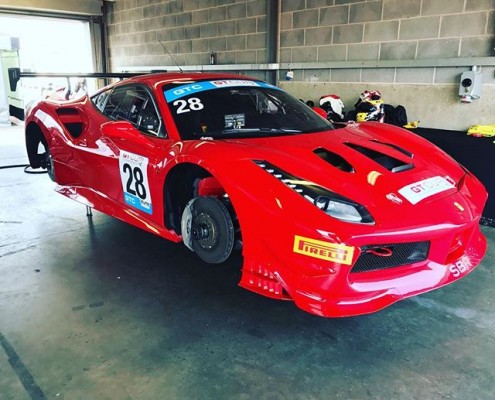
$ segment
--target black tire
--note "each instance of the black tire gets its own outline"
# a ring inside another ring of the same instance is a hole
[[[33,123],[30,128],[29,126],[26,131],[26,148],[30,165],[34,169],[41,168],[45,161],[45,154],[47,145],[42,133],[36,125],[33,129]],[[38,154],[38,150],[40,145],[41,144],[45,150],[45,152]]]
[[[56,182],[56,177],[54,165],[53,158],[50,152],[48,145],[44,144],[45,148],[44,159],[42,165],[42,167],[46,169],[49,177],[53,182]]]
[[[192,245],[194,250],[202,260],[208,263],[220,263],[226,260],[232,252],[234,244],[234,228],[231,216],[224,204],[214,197],[199,197],[193,202],[191,227],[192,239]]]

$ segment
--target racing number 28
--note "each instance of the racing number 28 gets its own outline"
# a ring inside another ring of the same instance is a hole
[[[146,189],[144,185],[144,178],[142,170],[137,166],[133,168],[128,164],[126,162],[123,166],[123,172],[128,175],[127,179],[126,188],[127,192],[133,195],[137,195],[140,199],[144,200],[147,196]]]
[[[186,113],[192,111],[198,111],[204,108],[204,106],[199,98],[190,98],[186,101],[181,99],[174,102],[173,105],[178,107],[176,112],[177,114]]]

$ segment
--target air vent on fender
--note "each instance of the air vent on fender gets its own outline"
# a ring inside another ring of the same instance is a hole
[[[366,147],[351,143],[344,143],[349,147],[359,152],[390,171],[396,173],[408,170],[414,168],[414,163],[407,163],[389,155]],[[393,144],[389,146],[396,148]],[[384,143],[378,142],[382,145]],[[410,152],[411,156],[412,159],[412,154]]]
[[[345,172],[349,172],[351,173],[355,172],[353,166],[341,156],[335,153],[330,151],[323,148],[318,148],[313,151],[319,157],[333,166]]]
[[[78,110],[74,108],[59,108],[55,111],[58,115],[61,122],[67,130],[72,137],[77,138],[82,134],[84,125],[82,118]]]

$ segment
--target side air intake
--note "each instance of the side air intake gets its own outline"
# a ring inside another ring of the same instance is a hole
[[[60,120],[65,127],[69,133],[73,138],[78,138],[82,133],[84,129],[84,124],[81,115],[77,109],[73,108],[60,108],[55,111],[58,115]]]

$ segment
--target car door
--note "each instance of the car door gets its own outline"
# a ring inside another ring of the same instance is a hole
[[[163,178],[159,173],[157,165],[163,158],[164,153],[170,144],[154,98],[150,89],[144,85],[131,84],[118,86],[100,103],[95,99],[95,104],[107,118],[109,122],[100,127],[100,135],[97,145],[102,148],[100,163],[102,171],[101,176],[93,183],[96,189],[121,206],[144,214],[158,223],[163,220]]]

